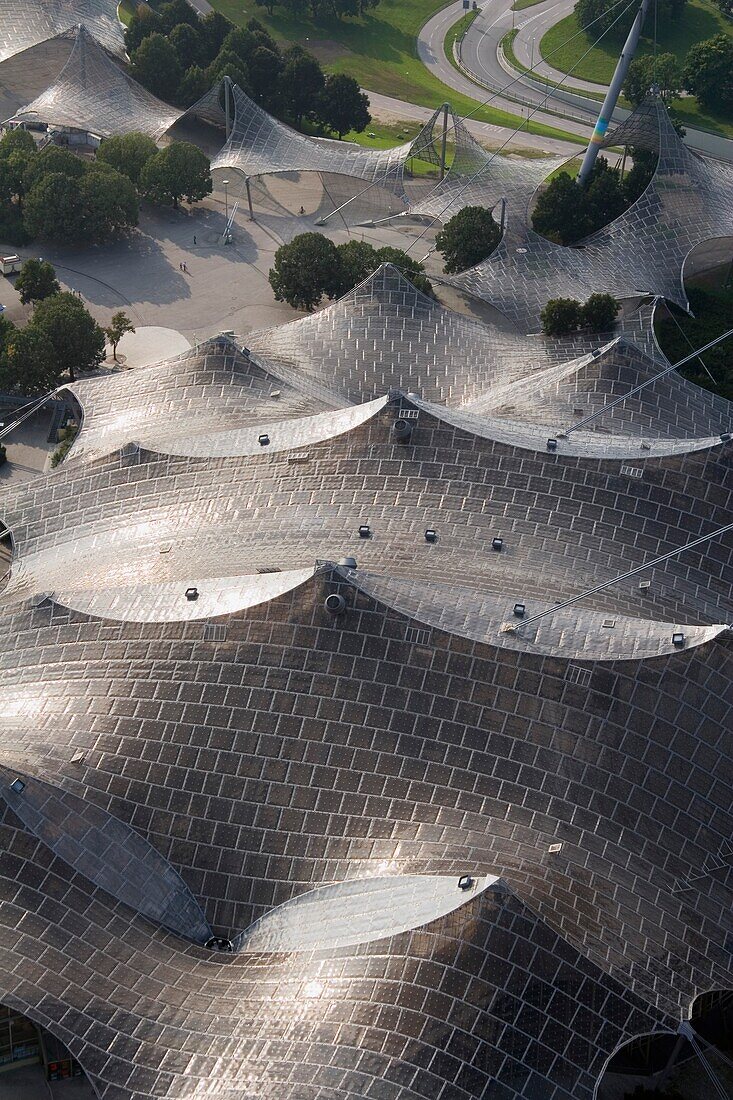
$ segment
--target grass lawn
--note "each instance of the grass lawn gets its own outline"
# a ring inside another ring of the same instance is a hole
[[[511,10],[516,11],[520,11],[533,6],[539,3],[543,2],[543,0],[516,0],[512,5]]]
[[[500,48],[511,65],[518,70],[525,73],[532,73],[532,77],[548,86],[557,87],[561,86],[559,82],[552,81],[525,66],[516,56],[513,45],[518,31],[516,28],[509,31],[502,39],[500,43]],[[584,97],[596,99],[601,103],[605,97],[605,92],[598,92],[584,91]],[[623,96],[619,96],[619,102],[620,106],[631,106],[625,101]],[[542,0],[535,0],[535,2],[542,2]]]
[[[355,142],[364,147],[380,149],[392,148],[415,138],[421,129],[421,124],[414,120],[410,120],[399,123],[381,123],[374,120],[365,131],[359,134],[352,132],[344,135],[344,140]],[[439,175],[438,166],[413,157],[409,163],[409,169],[414,177],[431,177],[437,180]],[[452,146],[449,140],[447,147],[447,159],[449,163],[452,155]]]
[[[128,26],[131,18],[137,6],[133,0],[120,0],[118,7],[118,16],[121,22],[126,26]]]
[[[469,115],[476,120],[514,128],[521,125],[521,116],[489,106],[481,106],[478,101],[455,92],[433,76],[418,59],[416,44],[418,31],[431,15],[445,5],[445,0],[381,0],[379,7],[356,19],[325,18],[317,23],[307,18],[275,7],[272,17],[252,0],[213,0],[213,6],[234,22],[241,25],[255,17],[280,41],[298,42],[317,56],[328,70],[347,73],[357,79],[362,86],[372,91],[431,108],[447,100],[461,116]],[[581,144],[578,136],[551,126],[529,122],[529,132]]]
[[[540,53],[553,67],[563,72],[573,69],[573,76],[606,85],[613,75],[621,44],[619,40],[608,36],[581,61],[579,60],[588,47],[590,40],[584,33],[578,34],[579,28],[575,14],[571,13],[545,33],[540,43]],[[682,62],[691,45],[722,32],[733,37],[733,22],[726,20],[712,0],[688,0],[683,18],[675,23],[664,21],[660,23],[658,49],[660,53],[669,52]],[[704,129],[727,136],[733,136],[733,122],[722,113],[718,115],[700,108],[691,96],[673,102],[673,110],[685,126]],[[636,56],[653,53],[653,44],[650,39],[642,37]]]

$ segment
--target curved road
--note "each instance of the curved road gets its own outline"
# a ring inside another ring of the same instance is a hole
[[[417,45],[419,58],[432,73],[446,85],[474,99],[489,100],[491,105],[511,112],[516,115],[527,114],[527,109],[510,98],[487,91],[453,66],[445,55],[444,41],[450,29],[463,14],[462,0],[457,0],[435,14],[420,30]],[[463,40],[462,57],[467,66],[493,87],[502,88],[511,83],[513,79],[501,67],[497,58],[497,47],[502,37],[512,26],[511,0],[488,0]],[[532,120],[579,134],[579,142],[587,140],[589,127],[569,119],[558,119],[557,114],[539,110]],[[523,134],[522,140],[525,145],[537,143],[542,149],[566,153],[576,148],[569,143],[546,137],[536,138],[530,143],[531,135]],[[520,80],[511,87],[524,99],[531,101],[533,106],[541,104],[545,96],[537,90],[525,87]],[[551,5],[559,0],[548,0]],[[477,60],[479,50],[482,61]]]
[[[498,60],[499,44],[506,33],[515,26],[520,30],[515,41],[515,52],[521,63],[530,68],[533,62],[538,70],[556,80],[563,80],[569,90],[589,88],[602,91],[602,86],[567,78],[539,59],[539,43],[546,30],[572,10],[575,0],[549,0],[520,12],[511,12],[511,0],[487,0],[464,37],[461,47],[461,63],[478,77],[476,83],[453,66],[445,56],[444,41],[450,29],[463,13],[462,1],[458,0],[434,15],[422,28],[418,37],[418,55],[429,70],[445,84],[473,98],[488,99],[494,105],[519,115],[522,108],[511,96],[532,105],[523,111],[535,111],[532,119],[579,134],[579,140],[587,141],[600,108],[598,101],[575,98],[571,106],[552,89],[544,91],[522,74],[512,76]],[[702,131],[689,129],[686,141],[690,146],[709,155],[733,162],[733,141]],[[546,138],[536,139],[546,150],[567,152],[573,146]],[[504,90],[505,95],[489,93],[482,85]],[[629,112],[618,109],[614,116],[618,119],[625,118]],[[523,135],[524,144],[529,144],[529,135]],[[574,118],[562,117],[569,112]]]

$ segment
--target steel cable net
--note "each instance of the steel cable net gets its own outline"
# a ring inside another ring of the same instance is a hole
[[[108,51],[121,57],[125,56],[123,29],[117,15],[117,0],[0,0],[0,62],[73,28],[81,23]]]
[[[453,149],[453,159],[448,173],[426,197],[410,205],[410,213],[427,216],[446,221],[466,206],[480,206],[492,209],[503,198],[506,202],[508,211],[524,216],[531,196],[543,180],[564,162],[560,157],[531,159],[502,156],[486,150],[474,139],[461,119],[452,113],[452,123],[449,133]]]
[[[655,294],[688,309],[682,278],[685,259],[696,246],[711,239],[733,235],[733,168],[701,158],[685,146],[675,131],[662,100],[651,94],[625,123],[607,136],[604,146],[635,145],[658,153],[658,164],[649,186],[623,215],[574,246],[559,246],[536,233],[514,212],[509,215],[503,239],[493,254],[474,268],[447,281],[494,305],[526,331],[537,331],[543,306],[550,298],[567,297],[583,300],[596,291],[607,291],[621,298],[644,294]]]
[[[76,32],[76,41],[66,64],[55,81],[33,101],[22,108],[13,116],[13,120],[26,123],[38,122],[90,132],[103,137],[131,132],[143,132],[157,140],[181,117],[182,112],[158,99],[127,74],[106,52],[84,25],[78,25]]]
[[[407,200],[404,191],[404,171],[406,162],[418,147],[423,160],[430,153],[432,131],[441,109],[438,109],[413,141],[387,150],[365,148],[352,143],[304,135],[276,119],[255,103],[236,85],[232,84],[233,116],[231,133],[224,147],[212,162],[212,169],[237,169],[249,177],[291,172],[320,172],[330,175],[350,176],[392,190],[406,206]]]

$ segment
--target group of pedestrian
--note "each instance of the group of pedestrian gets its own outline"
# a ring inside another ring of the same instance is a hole
[[[179,270],[183,272],[184,273],[188,273],[187,265],[185,261],[179,263]]]

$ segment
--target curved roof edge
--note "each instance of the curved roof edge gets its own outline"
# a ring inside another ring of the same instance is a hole
[[[518,584],[513,593],[485,593],[466,587],[424,580],[413,580],[369,573],[359,569],[337,567],[337,571],[345,580],[376,601],[428,627],[501,649],[564,658],[569,661],[600,662],[649,659],[668,656],[706,644],[731,630],[730,624],[690,625],[642,618],[572,606],[556,612],[522,630],[522,617],[548,611],[554,605],[525,597]],[[672,635],[682,634],[681,646],[673,644]],[[521,604],[524,610],[519,618],[514,607]]]
[[[635,462],[644,462],[650,459],[691,453],[722,446],[729,441],[719,435],[693,439],[631,437],[611,434],[600,437],[593,431],[573,431],[572,435],[563,438],[562,426],[528,424],[503,418],[483,416],[426,401],[411,394],[408,400],[419,409],[452,426],[481,438],[526,450],[548,453],[561,457],[573,457],[613,461],[633,458]],[[555,444],[548,447],[549,439]]]
[[[497,876],[453,876],[403,875],[356,879],[320,887],[299,895],[267,912],[236,939],[235,950],[242,954],[267,953],[295,953],[358,946],[418,929],[452,913],[502,880]]]
[[[152,623],[157,622],[192,622],[215,619],[236,613],[272,600],[298,588],[312,578],[317,567],[311,567],[268,573],[248,574],[236,577],[195,578],[182,581],[82,590],[69,589],[46,594],[46,598],[58,606],[83,613],[91,617],[122,622]]]

